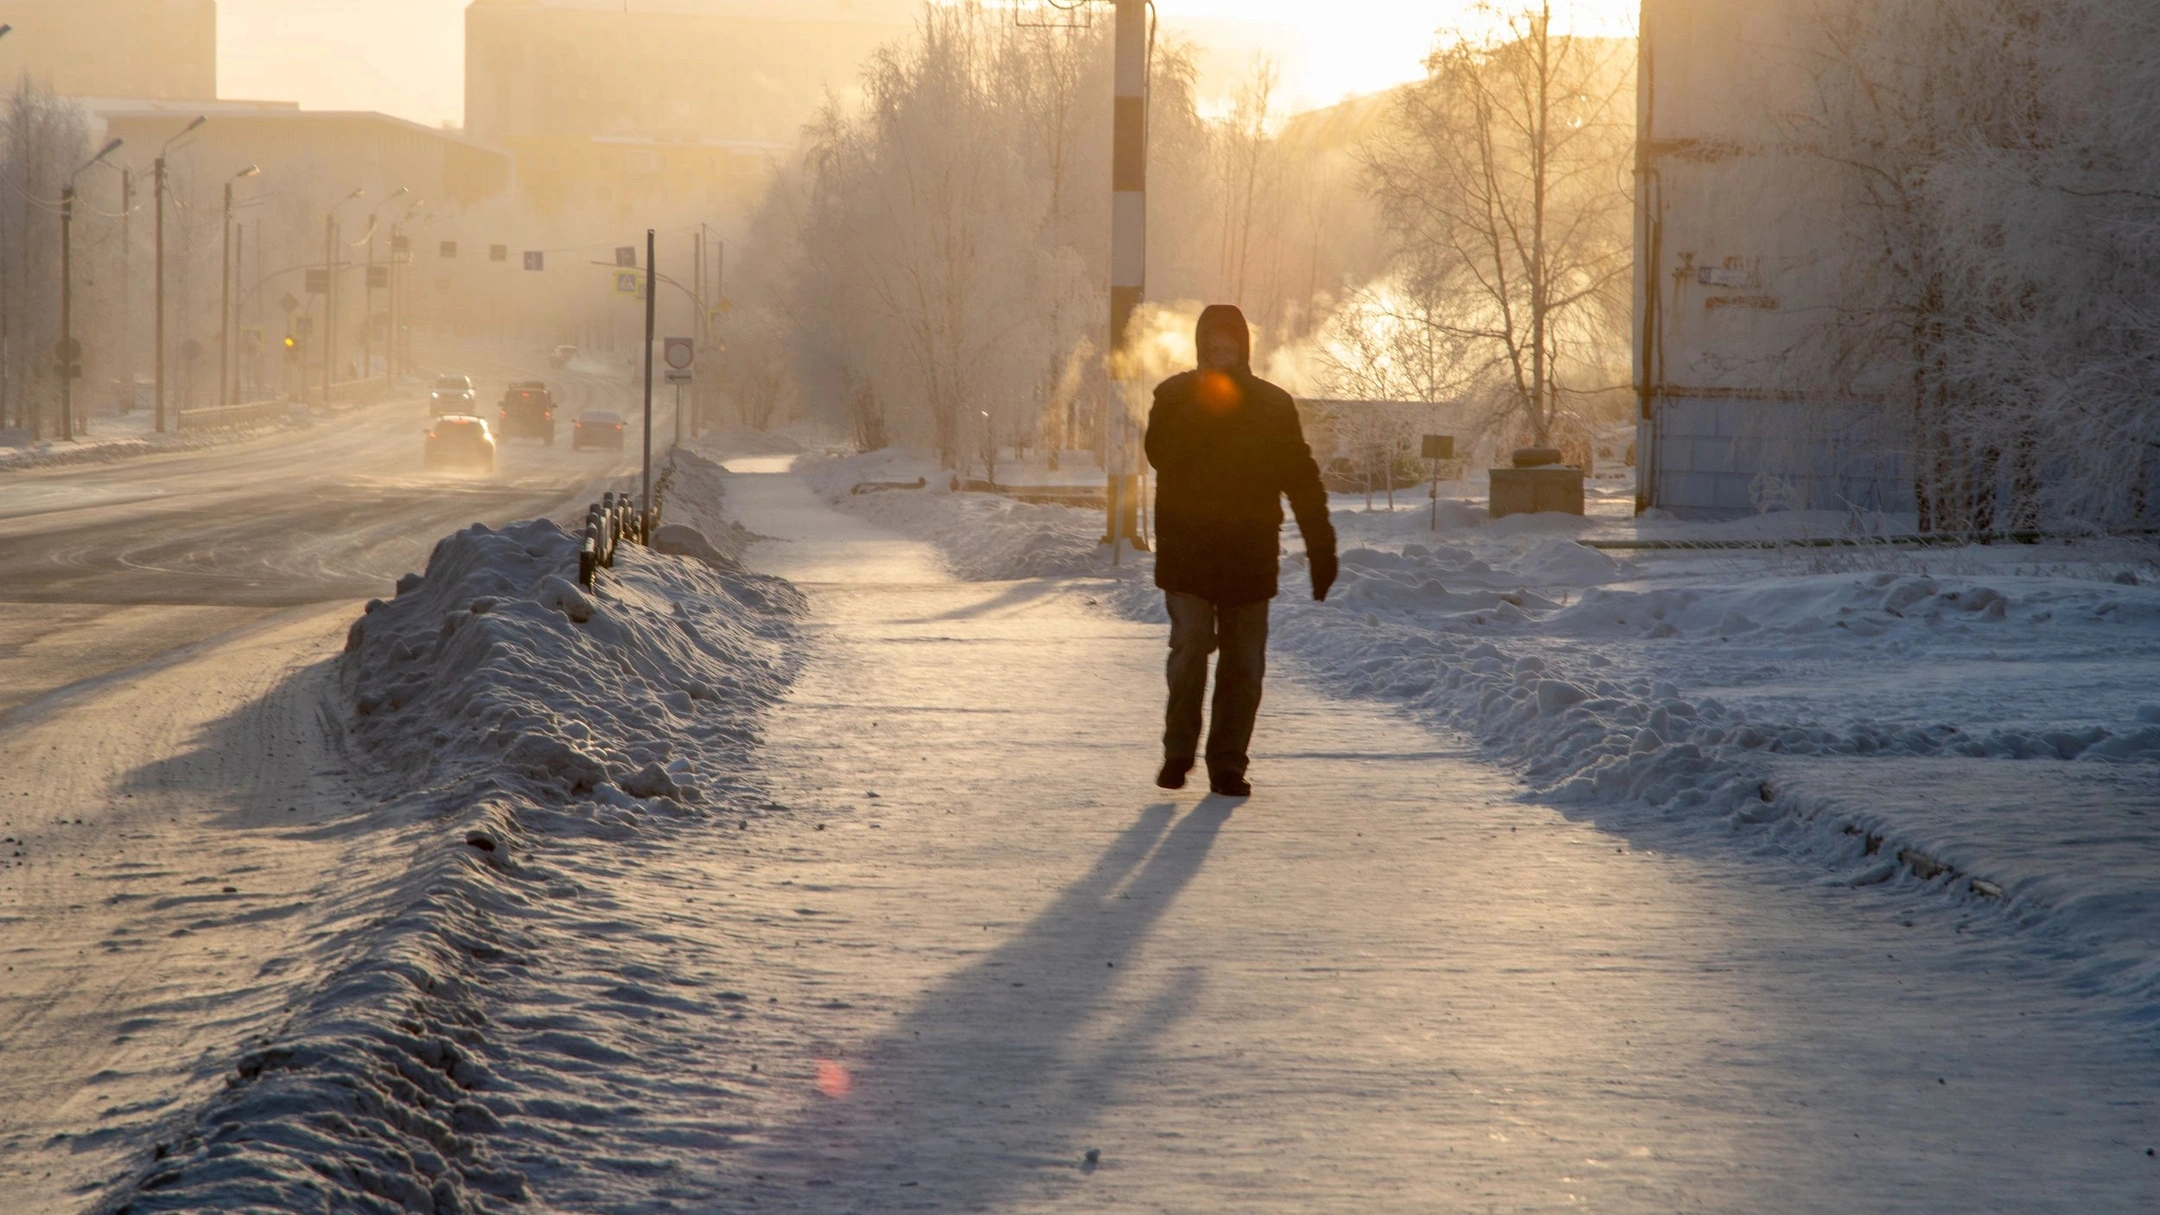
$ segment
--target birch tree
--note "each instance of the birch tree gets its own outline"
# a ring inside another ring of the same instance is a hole
[[[1461,379],[1488,383],[1503,424],[1539,447],[1581,434],[1585,399],[1603,389],[1612,347],[1626,343],[1626,285],[1631,253],[1628,179],[1632,94],[1629,43],[1556,33],[1550,3],[1520,10],[1481,9],[1491,32],[1462,34],[1443,44],[1428,60],[1426,79],[1401,91],[1395,122],[1368,150],[1368,181],[1397,244],[1394,282],[1400,295],[1429,305],[1397,311],[1395,322],[1430,329],[1438,342],[1462,350]]]

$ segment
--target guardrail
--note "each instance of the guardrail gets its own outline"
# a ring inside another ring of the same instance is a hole
[[[599,569],[613,568],[620,546],[625,543],[650,545],[652,533],[659,527],[666,494],[671,485],[675,470],[672,460],[654,483],[652,508],[649,515],[641,518],[631,493],[610,491],[588,509],[579,557],[579,583],[588,590],[594,585]]]
[[[224,406],[210,406],[180,410],[177,414],[177,426],[182,432],[253,427],[273,424],[289,417],[289,405],[281,399]]]

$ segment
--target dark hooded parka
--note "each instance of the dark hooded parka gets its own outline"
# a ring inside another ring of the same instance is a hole
[[[1213,305],[1204,310],[1197,325],[1200,350],[1208,350],[1210,333],[1233,334],[1242,353],[1233,367],[1204,367],[1166,379],[1156,390],[1145,442],[1145,451],[1158,476],[1156,519],[1158,541],[1154,581],[1165,591],[1198,595],[1224,607],[1267,600],[1278,594],[1282,497],[1288,496],[1313,565],[1315,598],[1323,598],[1335,572],[1335,538],[1328,515],[1326,494],[1290,394],[1250,371],[1250,333],[1242,313],[1232,305]]]

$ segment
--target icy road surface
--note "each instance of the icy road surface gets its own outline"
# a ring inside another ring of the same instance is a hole
[[[1533,803],[1463,749],[1368,704],[1332,701],[1280,668],[1263,710],[1250,803],[1152,789],[1163,635],[1090,605],[1093,583],[957,583],[927,547],[822,507],[798,479],[746,461],[729,494],[737,518],[766,537],[751,562],[798,581],[811,596],[817,644],[762,751],[776,812],[611,869],[586,941],[534,1003],[564,1020],[573,994],[634,976],[692,1014],[639,1019],[565,1098],[578,1129],[522,1160],[539,1201],[559,1211],[1148,1211],[2081,1212],[2151,1210],[2160,1198],[2151,1046],[2081,1002],[2011,931],[1970,926],[1958,907],[1863,897],[1738,853],[1653,854]]]
[[[244,1043],[278,1028],[288,1007],[337,966],[336,928],[365,911],[373,881],[406,858],[391,833],[354,831],[340,730],[324,721],[331,665],[362,602],[421,564],[440,535],[480,519],[497,524],[574,504],[626,457],[506,442],[497,478],[426,474],[420,467],[425,397],[408,395],[295,430],[202,450],[0,474],[0,966],[0,1211],[15,1215],[80,1211],[165,1124],[217,1089]],[[571,409],[622,405],[625,388],[595,376],[548,375]],[[470,361],[486,404],[507,381],[535,376],[517,365]]]

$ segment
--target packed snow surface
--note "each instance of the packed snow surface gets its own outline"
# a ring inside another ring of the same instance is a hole
[[[1490,521],[1481,505],[1444,498],[1437,504],[1367,512],[1361,496],[1334,497],[1343,572],[1327,603],[1312,603],[1293,525],[1273,641],[1328,689],[1386,702],[1470,737],[1518,769],[1534,794],[1617,826],[1654,823],[1751,830],[1743,837],[1825,868],[1827,880],[1929,888],[2019,917],[2088,967],[2092,984],[2130,998],[2144,1017],[2160,1016],[2160,551],[2148,542],[2109,540],[1945,549],[1888,546],[1711,548],[1849,533],[1843,516],[1778,514],[1714,524],[1540,515]],[[1100,544],[1101,512],[929,488],[851,491],[925,475],[919,457],[883,452],[821,461],[809,474],[829,502],[936,543],[957,575],[979,579],[1118,574],[1113,602],[1135,618],[1160,619],[1147,556],[1126,551],[1116,571]],[[1670,551],[1601,551],[1583,540],[1671,542]]]
[[[540,519],[493,530],[479,524],[441,540],[422,574],[407,575],[393,600],[374,602],[350,630],[341,681],[357,739],[381,768],[383,804],[366,812],[434,824],[418,834],[409,872],[349,944],[355,957],[269,1043],[238,1061],[223,1097],[159,1148],[157,1160],[112,1196],[133,1212],[228,1210],[485,1212],[523,1207],[558,1144],[575,1139],[584,1113],[563,1098],[576,1077],[624,1058],[622,1041],[581,1022],[574,1003],[514,994],[553,938],[605,932],[605,900],[577,899],[610,853],[655,846],[741,797],[744,760],[761,716],[789,681],[801,597],[783,581],[748,572],[691,526],[672,527],[672,554],[626,547],[590,592],[576,585],[578,537]],[[677,517],[713,525],[720,470],[685,456]],[[667,1009],[673,997],[632,983],[589,994],[597,1008]]]

